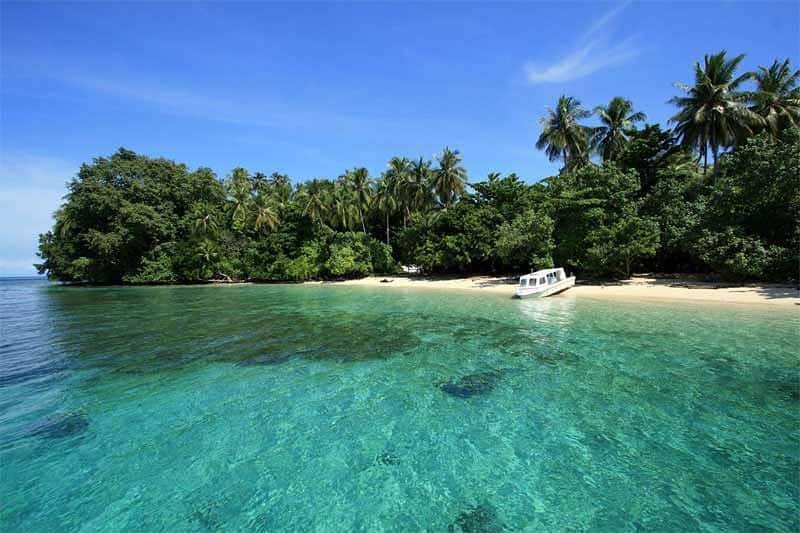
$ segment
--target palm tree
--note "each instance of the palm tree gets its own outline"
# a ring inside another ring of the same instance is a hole
[[[267,176],[261,172],[256,172],[250,177],[251,187],[252,191],[256,194],[263,190],[267,189],[269,185],[269,181]]]
[[[303,214],[308,216],[312,221],[322,225],[328,213],[326,197],[325,182],[322,180],[314,179],[304,185],[299,193],[298,198],[303,208]]]
[[[364,234],[367,233],[365,221],[365,213],[368,209],[372,200],[372,193],[371,182],[367,169],[363,167],[353,169],[345,175],[359,216]]]
[[[671,99],[680,109],[669,121],[676,124],[675,131],[683,145],[695,147],[703,160],[704,174],[707,168],[708,151],[711,149],[715,170],[720,148],[726,148],[741,142],[753,133],[753,127],[762,121],[759,117],[744,105],[748,94],[738,91],[741,84],[752,77],[751,73],[735,76],[737,68],[745,56],[739,55],[729,60],[724,50],[716,54],[704,56],[704,65],[695,62],[695,82],[693,86],[679,86],[688,95]]]
[[[274,171],[267,179],[271,192],[281,205],[288,203],[292,190],[290,178],[286,175]]]
[[[199,264],[198,271],[198,279],[202,279],[210,265],[218,259],[219,255],[216,244],[212,241],[208,239],[203,239],[196,247],[194,251],[194,256],[197,260]],[[212,271],[211,276],[212,278],[214,274]]]
[[[192,222],[194,233],[202,237],[208,237],[214,235],[218,228],[218,223],[216,213],[212,206],[205,202],[194,204],[192,211]]]
[[[453,151],[446,147],[438,158],[438,168],[434,170],[432,184],[441,205],[445,208],[449,207],[464,191],[466,186],[467,176],[466,170],[460,165],[462,160],[458,150]]]
[[[260,192],[255,198],[253,203],[254,209],[254,215],[253,226],[256,231],[273,230],[279,225],[279,217],[277,209],[269,195],[264,192]]]
[[[62,239],[66,239],[72,230],[75,224],[75,220],[66,209],[63,207],[57,210],[54,215],[55,221],[55,233],[59,235]]]
[[[537,149],[544,150],[551,162],[563,158],[565,170],[571,170],[588,160],[588,128],[580,124],[579,121],[587,118],[592,114],[582,107],[581,102],[575,98],[562,95],[559,99],[555,109],[548,108],[548,116],[542,117],[539,121],[543,128],[536,144]]]
[[[604,161],[616,160],[629,139],[629,133],[635,129],[635,123],[646,120],[646,115],[642,112],[634,112],[632,102],[622,97],[614,97],[607,106],[597,106],[594,111],[603,125],[592,129],[591,144],[602,156]]]
[[[334,218],[334,223],[338,225],[343,229],[350,231],[353,220],[357,214],[354,200],[344,180],[336,183],[331,194],[327,198],[329,205],[328,212],[332,214]]]
[[[228,180],[228,200],[233,205],[232,216],[232,221],[235,228],[240,230],[244,228],[249,217],[249,210],[252,199],[250,176],[246,170],[240,167],[236,167],[232,172]]]
[[[279,188],[290,187],[290,180],[288,175],[277,172],[273,172],[267,180],[272,187],[277,189]]]
[[[404,157],[399,157],[395,156],[390,159],[388,163],[388,168],[385,174],[387,184],[392,186],[392,194],[395,195],[395,201],[399,209],[405,213],[405,199],[402,193],[408,178],[411,166],[410,160]],[[404,214],[404,227],[406,223],[406,218]]]
[[[407,216],[410,216],[411,211],[417,211],[428,207],[432,199],[431,194],[432,181],[433,177],[432,163],[421,157],[412,163],[408,174],[402,188],[402,194],[407,210]]]
[[[781,130],[800,124],[800,89],[797,85],[800,74],[800,70],[792,71],[789,58],[780,63],[777,59],[769,68],[759,66],[757,72],[753,73],[753,78],[756,82],[758,88],[749,96],[753,105],[750,109],[762,117],[766,126],[773,136],[777,137]]]
[[[387,171],[382,177],[378,184],[377,190],[375,194],[375,204],[378,210],[385,216],[386,228],[386,244],[390,245],[390,216],[396,212],[398,206],[395,192],[396,188],[395,179],[394,175]]]

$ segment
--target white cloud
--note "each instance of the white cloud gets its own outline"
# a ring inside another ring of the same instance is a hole
[[[47,231],[52,225],[52,215],[62,202],[62,198],[66,192],[65,183],[78,171],[78,166],[62,159],[50,157],[41,157],[19,153],[3,153],[0,159],[0,226],[3,230],[0,234],[0,275],[31,275],[36,273],[32,265],[35,261],[39,234]]]
[[[544,64],[533,62],[526,63],[523,68],[527,81],[532,84],[553,83],[567,82],[587,76],[602,69],[629,61],[637,56],[639,52],[632,37],[628,37],[616,44],[610,44],[608,26],[619,13],[629,5],[630,1],[619,4],[595,19],[579,39],[577,45],[568,53],[555,63],[549,64]]]
[[[76,174],[79,166],[69,161],[55,157],[34,156],[28,153],[3,151],[0,155],[0,188],[4,189],[12,187],[37,187],[65,189],[64,185]]]

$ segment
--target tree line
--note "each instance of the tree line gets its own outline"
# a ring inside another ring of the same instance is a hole
[[[38,271],[58,280],[97,283],[187,282],[218,279],[277,281],[344,278],[396,271],[399,264],[416,265],[429,274],[515,272],[560,265],[583,277],[626,278],[634,271],[699,272],[726,279],[797,280],[800,256],[800,76],[787,59],[745,74],[737,74],[743,55],[729,59],[723,51],[695,64],[693,85],[679,86],[683,94],[670,100],[678,109],[668,128],[648,123],[630,100],[618,97],[590,112],[574,97],[562,96],[544,118],[536,146],[564,166],[558,174],[528,185],[514,174],[493,173],[470,183],[459,152],[446,147],[433,162],[424,158],[392,157],[382,175],[374,177],[363,167],[352,168],[334,179],[315,179],[294,185],[284,173],[267,174],[236,168],[222,181],[208,168],[192,170],[171,160],[146,157],[125,149],[81,166],[49,232],[40,235]],[[584,124],[594,114],[599,126]]]

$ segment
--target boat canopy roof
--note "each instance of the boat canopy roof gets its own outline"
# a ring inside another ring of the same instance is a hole
[[[563,268],[553,268],[549,269],[545,269],[521,276],[520,280],[535,278],[537,278],[551,274],[555,273],[556,274],[561,274],[560,278],[561,277],[566,277],[565,273]]]

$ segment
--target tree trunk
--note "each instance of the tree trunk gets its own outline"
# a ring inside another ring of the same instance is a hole
[[[361,209],[359,207],[359,214],[362,226],[362,229],[365,235],[366,235],[367,232],[364,219],[363,213]]]
[[[703,160],[704,160],[703,165],[703,174],[705,177],[707,170],[707,161],[708,151],[707,146],[705,150],[704,149]]]
[[[389,219],[389,215],[387,211],[386,216],[386,241],[387,247],[390,243],[390,238]]]
[[[712,151],[713,158],[714,182],[716,179],[716,175],[718,168],[718,150],[719,150],[717,146],[713,146]]]

